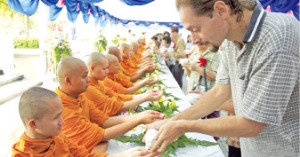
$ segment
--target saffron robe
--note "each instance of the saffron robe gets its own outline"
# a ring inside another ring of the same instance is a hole
[[[126,94],[127,90],[127,88],[126,88],[119,83],[114,81],[111,79],[107,77],[106,77],[103,82],[104,86],[111,89],[112,90],[117,93],[124,94]]]
[[[92,154],[87,151],[84,147],[78,145],[65,137],[66,136],[62,133],[56,136],[48,138],[49,139],[32,139],[28,137],[24,132],[17,143],[13,145],[12,150],[12,156],[15,157],[84,157],[106,157],[107,155],[106,153],[96,154]]]
[[[88,100],[86,96],[82,94],[76,99],[69,96],[57,88],[54,92],[62,99],[63,108],[62,117],[64,121],[64,125],[62,127],[62,131],[66,136],[69,139],[81,146],[84,146],[90,153],[93,148],[101,142],[104,136],[104,128],[101,128],[101,126],[109,117],[103,112],[97,109],[92,101]]]
[[[130,79],[132,79],[128,76],[127,76],[120,70],[119,72],[113,75],[109,74],[106,76],[111,79],[112,79],[112,80],[117,82],[119,83],[124,87],[128,88],[133,86],[133,81],[132,83]]]
[[[98,81],[91,78],[89,80],[89,85],[87,90],[84,94],[89,100],[93,101],[96,107],[100,110],[106,114],[110,116],[115,115],[121,111],[124,105],[124,101],[132,100],[132,95],[128,95],[118,94],[114,92],[110,89],[104,86],[103,82],[102,81]]]

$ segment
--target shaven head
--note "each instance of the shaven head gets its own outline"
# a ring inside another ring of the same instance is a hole
[[[57,99],[58,97],[54,92],[44,88],[38,87],[32,87],[23,93],[20,99],[19,106],[19,113],[23,123],[26,127],[27,122],[31,119],[35,119],[37,120],[42,118],[49,111],[49,107],[54,99]]]
[[[120,68],[118,58],[115,56],[111,54],[107,54],[108,64],[109,64],[108,69],[108,73],[112,75],[113,75],[119,72]]]
[[[115,62],[119,63],[118,62],[118,58],[115,56],[111,54],[108,54],[106,55],[109,65],[113,64]]]
[[[86,91],[86,90],[88,86],[88,80],[87,76],[88,74],[88,70],[86,64],[80,59],[73,57],[66,57],[62,59],[58,65],[57,72],[59,84],[59,88],[65,93],[74,98],[77,98],[82,92]]]
[[[125,50],[129,50],[130,49],[130,45],[126,43],[121,43],[120,46],[120,51]]]
[[[90,54],[88,60],[88,62],[87,63],[89,68],[92,66],[98,66],[96,65],[101,64],[105,59],[106,61],[106,56],[98,52],[94,52]]]
[[[105,79],[108,72],[108,62],[106,56],[97,52],[93,52],[95,53],[91,53],[88,60],[89,76],[91,78],[94,80],[103,80]]]
[[[78,72],[78,68],[83,67],[81,66],[86,66],[84,62],[83,61],[79,59],[74,57],[68,56],[69,57],[64,57],[59,63],[57,69],[58,80],[60,84],[63,84],[65,76],[71,76],[76,73]]]
[[[119,49],[117,47],[113,46],[111,47],[109,47],[108,50],[108,54],[109,54],[113,55],[117,57],[120,63],[122,60],[122,56]]]
[[[123,58],[129,58],[131,55],[131,48],[129,44],[125,43],[121,43],[120,46],[120,51],[122,55]]]
[[[139,48],[139,45],[137,41],[133,41],[132,43],[131,41],[131,46],[134,53],[137,53]]]

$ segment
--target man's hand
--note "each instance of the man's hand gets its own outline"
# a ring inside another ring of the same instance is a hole
[[[139,120],[140,124],[148,124],[153,122],[157,120],[161,120],[164,119],[164,114],[161,113],[156,111],[151,110],[147,110],[142,112],[141,112],[137,114],[132,115],[132,117],[131,118]]]
[[[174,121],[170,120],[160,127],[160,128],[157,134],[155,143],[151,149],[152,152],[156,154],[160,154],[165,151],[166,147],[171,143],[178,138],[184,133],[184,128],[183,130],[182,124],[184,124],[185,123],[181,120]]]

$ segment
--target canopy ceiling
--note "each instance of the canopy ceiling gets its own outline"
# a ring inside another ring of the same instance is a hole
[[[168,27],[173,25],[177,25],[182,28],[175,6],[175,0],[40,0],[45,4],[50,7],[50,15],[49,19],[53,21],[57,18],[61,11],[64,6],[67,10],[67,15],[69,20],[74,23],[77,19],[80,13],[85,23],[88,23],[91,15],[96,20],[94,20],[96,24],[100,24],[101,26],[105,26],[108,21],[113,24],[117,24],[121,23],[124,24],[133,23],[137,25],[148,26],[154,24],[163,25]],[[299,21],[299,0],[259,0],[264,8],[269,7],[270,10],[276,12],[292,12]],[[36,11],[39,4],[39,0],[7,0],[10,7],[14,10],[21,13],[29,16],[33,15]]]

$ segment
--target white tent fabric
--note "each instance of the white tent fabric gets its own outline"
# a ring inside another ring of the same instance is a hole
[[[103,9],[112,15],[121,19],[128,20],[150,21],[167,22],[180,22],[179,16],[175,6],[175,0],[156,0],[148,4],[139,6],[130,6],[123,3],[119,0],[105,0],[99,3],[96,3],[96,5]]]

